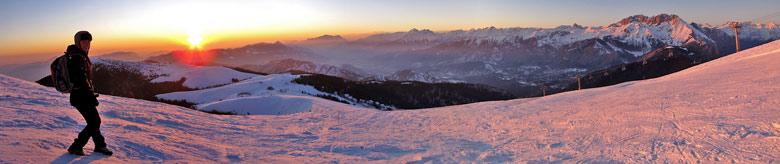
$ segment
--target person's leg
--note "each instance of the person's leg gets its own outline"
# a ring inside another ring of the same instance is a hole
[[[79,147],[77,148],[82,148],[88,141],[90,137],[92,138],[94,143],[95,143],[95,147],[105,147],[106,145],[103,137],[100,133],[99,127],[100,129],[101,120],[98,112],[97,111],[96,107],[92,106],[87,106],[85,107],[81,106],[77,108],[78,110],[84,118],[87,124],[87,126],[80,132],[76,141],[77,142],[73,144]]]
[[[82,113],[80,109],[80,111],[84,117],[87,123],[85,130],[87,130],[87,135],[89,135],[92,139],[95,144],[95,147],[106,147],[106,145],[103,137],[99,130],[101,123],[101,119],[99,114],[95,106],[91,106],[89,107],[85,107]]]
[[[83,153],[83,148],[87,143],[92,135],[93,127],[95,122],[91,120],[93,114],[91,114],[91,109],[88,108],[90,107],[79,106],[75,106],[76,108],[83,117],[87,123],[87,126],[79,133],[77,138],[74,141],[69,147],[68,150],[69,153],[82,156],[87,154]]]
[[[101,153],[105,155],[111,155],[114,153],[107,149],[106,146],[105,140],[101,133],[99,129],[100,128],[101,120],[100,116],[95,106],[91,106],[89,107],[81,108],[80,112],[84,117],[87,123],[87,128],[86,126],[83,132],[86,132],[87,138],[91,137],[94,143],[95,143],[95,147],[94,152]],[[81,133],[79,137],[81,138]],[[86,143],[86,141],[83,142]]]
[[[76,108],[83,117],[87,123],[87,125],[78,135],[74,142],[71,146],[71,148],[78,148],[79,150],[85,146],[89,140],[89,139],[92,135],[91,134],[92,126],[94,126],[95,125],[90,125],[90,110],[83,106],[75,106]]]

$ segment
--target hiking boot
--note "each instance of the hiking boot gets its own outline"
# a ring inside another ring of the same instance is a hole
[[[82,149],[80,148],[76,148],[72,146],[67,149],[68,153],[75,155],[82,156],[86,156],[86,155]]]
[[[76,146],[78,139],[74,139],[74,143],[69,146],[67,150],[68,152],[68,153],[80,156],[86,156],[86,152],[85,154],[81,147],[77,148],[79,146]]]
[[[105,155],[111,156],[113,153],[113,152],[109,150],[105,147],[99,147],[101,148],[96,148],[95,147],[94,152],[101,153]]]

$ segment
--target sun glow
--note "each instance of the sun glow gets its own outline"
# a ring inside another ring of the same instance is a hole
[[[180,49],[173,55],[182,63],[195,65],[208,64],[214,55],[210,49],[234,47],[260,42],[271,42],[293,38],[297,39],[314,35],[305,33],[317,28],[321,24],[332,17],[309,3],[305,3],[274,1],[253,1],[247,4],[218,3],[201,2],[197,1],[186,5],[176,2],[165,2],[144,9],[126,19],[122,19],[124,23],[116,26],[136,34],[152,35],[157,38],[164,39],[175,45],[171,49]]]
[[[189,30],[188,34],[189,34],[186,40],[180,40],[182,44],[189,44],[189,50],[183,50],[173,51],[171,54],[176,60],[183,64],[195,66],[200,66],[209,64],[214,57],[214,51],[210,50],[205,50],[204,45],[210,41],[205,40],[200,30]]]
[[[188,41],[190,45],[190,49],[201,49],[202,47],[202,43],[203,39],[200,34],[201,33],[194,32],[190,32],[189,37],[187,41]]]

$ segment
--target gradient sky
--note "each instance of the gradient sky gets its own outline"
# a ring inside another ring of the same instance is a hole
[[[587,26],[606,26],[628,16],[642,14],[650,16],[662,13],[677,14],[688,22],[722,24],[728,21],[747,21],[780,12],[780,0],[743,0],[739,1],[693,0],[572,0],[568,1],[552,0],[525,1],[521,0],[492,1],[488,0],[476,1],[402,0],[374,1],[368,0],[313,0],[309,1],[295,0],[271,1],[175,1],[153,0],[117,1],[0,1],[0,56],[16,55],[55,54],[61,53],[68,44],[72,44],[72,36],[78,30],[89,30],[94,37],[92,54],[116,51],[134,51],[144,53],[160,52],[188,48],[186,38],[193,33],[203,36],[206,48],[230,48],[258,42],[264,42],[300,40],[326,34],[339,34],[348,38],[378,32],[407,31],[412,28],[440,31],[489,27],[552,27],[576,23]],[[780,22],[780,15],[756,21],[760,23]]]

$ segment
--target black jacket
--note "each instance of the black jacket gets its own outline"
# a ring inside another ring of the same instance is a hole
[[[97,106],[98,104],[92,83],[92,64],[86,52],[79,48],[75,45],[70,45],[67,49],[66,54],[70,56],[68,62],[68,72],[70,80],[73,84],[73,88],[70,95],[70,102],[72,106]]]

